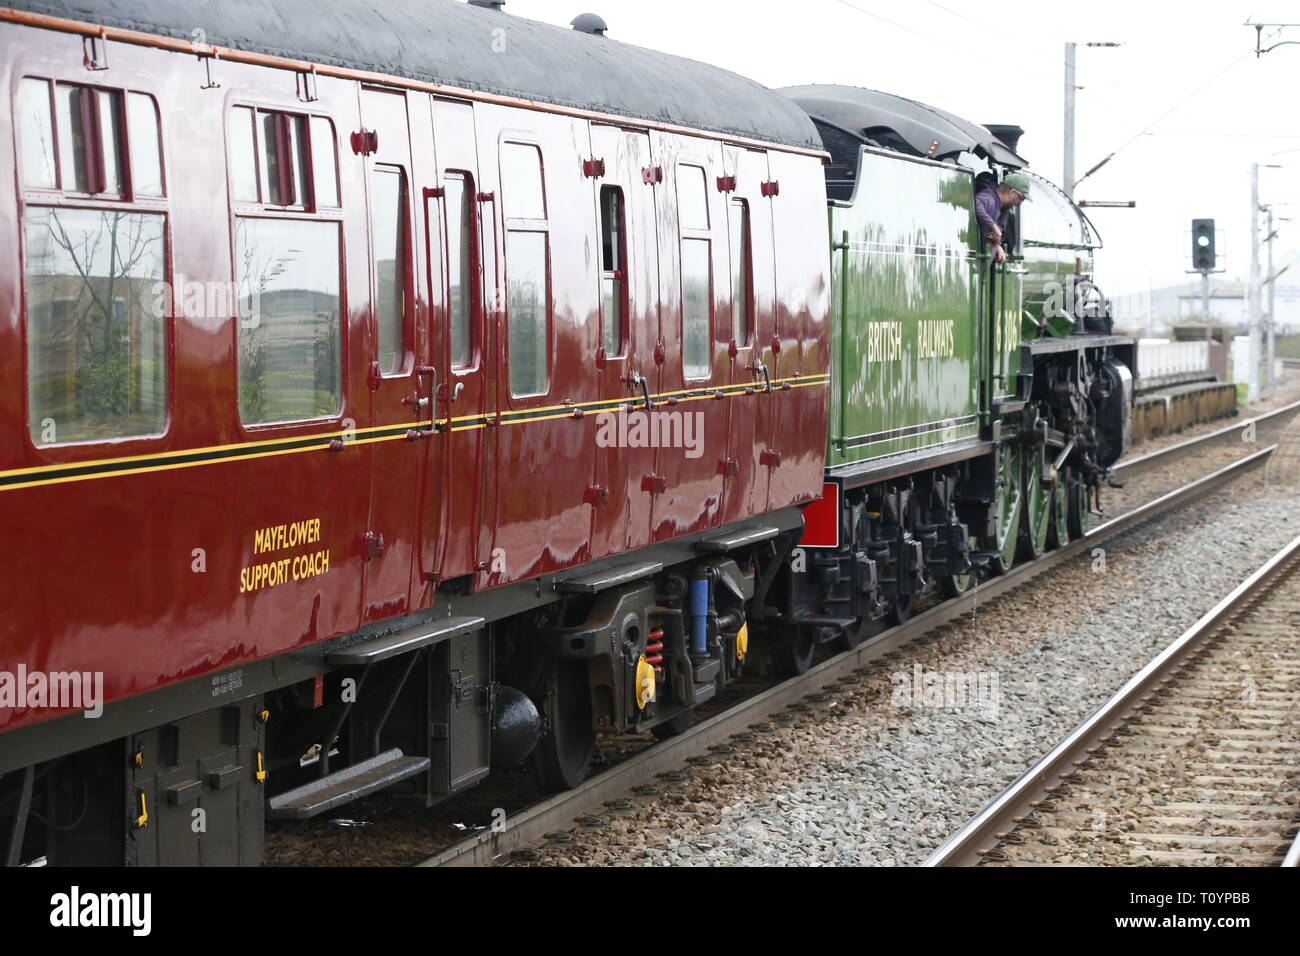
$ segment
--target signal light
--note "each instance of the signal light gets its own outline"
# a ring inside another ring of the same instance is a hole
[[[1194,271],[1209,272],[1214,271],[1216,263],[1215,240],[1215,219],[1193,219],[1192,224],[1192,263]]]

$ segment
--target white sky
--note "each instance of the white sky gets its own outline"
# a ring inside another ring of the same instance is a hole
[[[1288,45],[1255,59],[1255,31],[1244,22],[1300,22],[1300,4],[1271,0],[1230,0],[1041,2],[1019,5],[999,23],[991,4],[954,0],[651,0],[507,0],[507,12],[565,26],[580,12],[597,12],[608,21],[610,37],[723,66],[773,87],[813,82],[858,85],[915,98],[980,123],[1015,123],[1027,130],[1019,148],[1037,172],[1058,183],[1063,175],[1063,43],[1080,42],[1077,59],[1076,178],[1234,61],[1234,66],[1123,150],[1077,190],[1076,199],[1137,200],[1137,209],[1089,211],[1107,244],[1098,261],[1098,281],[1110,296],[1188,281],[1191,218],[1216,218],[1223,278],[1244,277],[1248,269],[1250,163],[1285,163],[1287,168],[1261,170],[1261,202],[1296,203],[1275,213],[1297,219],[1284,225],[1275,253],[1280,260],[1300,242],[1300,47]],[[1122,41],[1120,49],[1088,49],[1087,41]],[[1300,26],[1283,32],[1281,39],[1300,41]]]

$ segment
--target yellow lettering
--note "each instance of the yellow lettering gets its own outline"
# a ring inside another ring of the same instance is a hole
[[[310,554],[302,554],[240,568],[240,594],[277,586],[292,580],[300,580],[320,575],[328,572],[330,553],[327,549]],[[315,543],[321,539],[321,518],[312,518],[254,530],[253,553],[260,554]]]

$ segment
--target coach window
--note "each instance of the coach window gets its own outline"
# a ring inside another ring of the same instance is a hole
[[[270,207],[315,211],[339,206],[337,155],[333,125],[327,118],[238,106],[231,110],[229,133],[229,163],[232,198],[238,203],[255,203]]]
[[[730,203],[729,211],[732,293],[733,341],[736,346],[742,348],[751,344],[754,327],[752,278],[752,243],[748,200],[736,199]]]
[[[448,309],[445,267],[446,260],[445,223],[439,196],[446,192],[425,189],[425,228],[430,326],[440,334],[446,334]],[[430,346],[432,354],[437,355],[441,339],[433,338]],[[453,347],[453,364],[456,358]]]
[[[20,81],[18,103],[19,115],[18,119],[23,180],[25,186],[31,188],[54,189],[58,187],[50,85],[48,81],[28,77]]]
[[[501,153],[502,186],[506,226],[507,340],[510,390],[513,397],[523,397],[544,394],[548,391],[550,303],[549,274],[549,225],[547,221],[541,155],[537,146],[517,143],[503,143]]]
[[[159,123],[156,104],[151,96],[139,93],[129,93],[127,97],[127,117],[129,136],[133,194],[144,197],[162,197],[163,191]]]
[[[607,356],[622,356],[624,349],[624,326],[626,311],[626,238],[623,193],[619,187],[603,186],[600,191],[600,216],[602,241],[601,290],[603,331],[602,342]]]
[[[451,358],[453,368],[467,368],[473,364],[472,318],[475,313],[477,290],[474,267],[475,219],[473,182],[466,173],[448,172],[444,179],[444,196],[447,221],[447,256]]]
[[[29,435],[37,446],[162,434],[167,420],[167,335],[165,286],[165,215],[155,205],[136,206],[134,196],[162,194],[156,107],[151,96],[25,77],[19,81],[18,124],[23,185],[29,190],[23,212]],[[153,123],[139,123],[127,115],[127,102],[151,111]],[[78,207],[88,200],[101,201],[98,208]],[[129,148],[133,162],[123,162]]]
[[[376,319],[379,337],[378,354],[381,369],[386,373],[400,372],[404,365],[406,356],[406,291],[407,207],[404,171],[396,167],[376,166],[371,177],[371,222],[376,291]]]
[[[282,206],[308,205],[306,177],[300,174],[305,166],[304,129],[304,117],[278,112],[259,112],[259,149],[265,159],[260,169],[263,200],[268,204]]]
[[[240,419],[246,426],[333,418],[342,406],[340,235],[336,145],[332,123],[323,118],[240,106],[231,109],[228,145],[232,197],[236,205],[234,248],[238,400]]]
[[[121,145],[121,92],[60,83],[56,87],[56,106],[57,136],[64,147],[60,151],[61,187],[68,191],[121,197],[123,192]]]
[[[339,207],[339,192],[336,149],[332,121],[325,117],[313,116],[310,120],[310,148],[312,168],[312,180],[315,202],[318,207]]]
[[[688,379],[708,378],[711,372],[712,266],[708,211],[704,169],[697,166],[683,165],[678,167],[677,184],[679,224],[681,237],[682,348],[684,377]]]
[[[237,201],[256,203],[260,198],[254,110],[246,107],[236,107],[232,112],[230,127],[229,165],[233,198]]]
[[[333,417],[341,408],[339,229],[337,222],[277,218],[237,217],[235,226],[239,407],[241,419],[247,425]]]

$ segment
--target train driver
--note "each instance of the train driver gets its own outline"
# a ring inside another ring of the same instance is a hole
[[[990,177],[976,193],[974,203],[981,234],[989,244],[994,262],[1000,264],[1006,262],[1006,253],[1001,243],[1010,215],[1010,211],[1029,199],[1030,185],[1028,177],[1022,173],[1012,171],[1004,177],[1001,183],[997,183]]]

